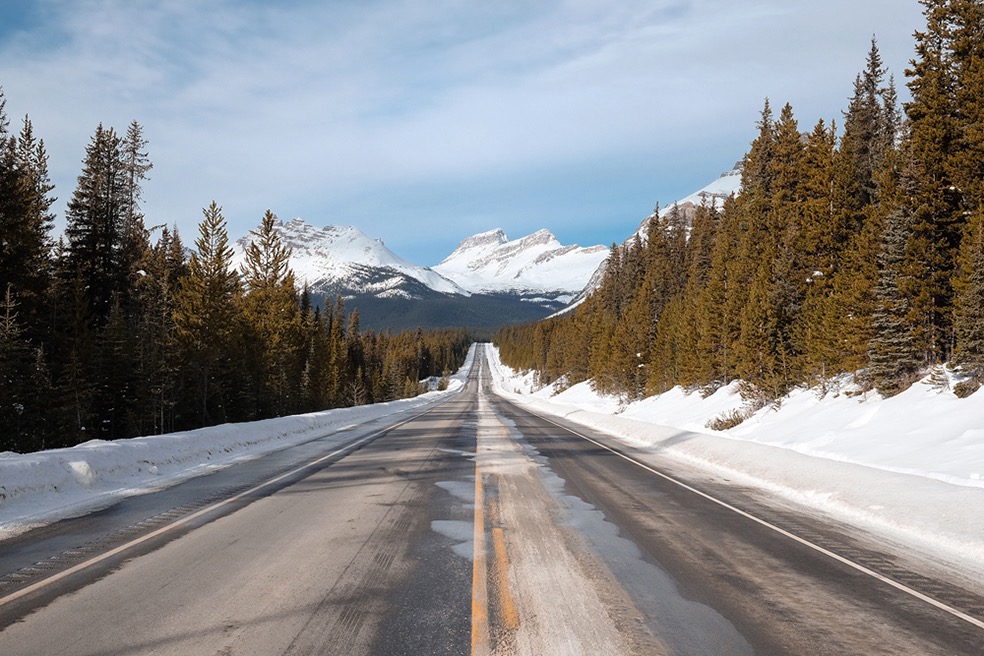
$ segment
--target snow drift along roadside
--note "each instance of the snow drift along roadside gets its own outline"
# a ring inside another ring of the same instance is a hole
[[[502,364],[495,349],[488,348],[496,391],[541,413],[556,415],[614,436],[654,459],[667,457],[696,466],[711,475],[747,485],[877,533],[933,559],[942,559],[984,580],[984,460],[984,393],[961,399],[920,384],[897,397],[830,395],[822,399],[807,390],[790,396],[779,409],[765,408],[730,431],[712,431],[704,426],[710,420],[742,405],[735,389],[723,389],[705,399],[676,389],[658,397],[626,405],[615,398],[596,395],[585,383],[555,395],[550,388],[535,390],[530,376],[518,373]]]
[[[462,369],[453,376],[446,391],[433,391],[411,399],[251,422],[228,424],[182,432],[113,441],[94,440],[69,448],[55,449],[26,454],[0,453],[0,539],[37,525],[104,507],[122,497],[153,491],[240,461],[330,434],[345,427],[424,407],[460,390],[474,356],[474,346]]]

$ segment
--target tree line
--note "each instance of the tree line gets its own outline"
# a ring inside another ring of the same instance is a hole
[[[874,38],[863,70],[857,75],[841,127],[821,120],[808,132],[801,131],[789,103],[776,116],[766,100],[756,136],[743,160],[740,192],[719,205],[706,199],[690,217],[678,206],[653,214],[642,233],[612,251],[602,283],[574,312],[541,322],[502,329],[496,337],[504,361],[515,368],[538,371],[541,382],[568,385],[591,379],[596,390],[629,399],[658,394],[678,385],[707,394],[738,379],[745,397],[758,406],[776,401],[796,386],[823,387],[838,374],[852,374],[863,387],[893,396],[936,367],[947,364],[958,374],[957,394],[969,395],[984,382],[984,5],[978,0],[921,0],[927,27],[915,33],[915,56],[905,72],[911,99],[900,108],[894,81],[883,64]]]
[[[420,394],[424,378],[445,377],[462,365],[472,338],[462,329],[392,333],[360,329],[358,311],[347,312],[340,297],[329,307],[315,307],[306,289],[299,289],[289,265],[290,252],[278,236],[276,217],[268,210],[250,237],[243,266],[235,268],[224,216],[216,202],[205,208],[190,257],[176,229],[164,225],[148,227],[142,208],[142,187],[152,167],[142,126],[134,120],[123,135],[100,124],[87,145],[81,174],[66,207],[64,236],[52,240],[54,189],[48,174],[48,154],[27,116],[18,134],[12,133],[0,91],[0,451],[22,452],[72,445],[92,439],[115,439],[397,399]]]

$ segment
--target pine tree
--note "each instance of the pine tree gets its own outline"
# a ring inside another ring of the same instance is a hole
[[[67,206],[65,235],[68,241],[66,263],[68,274],[80,281],[98,326],[103,325],[110,311],[112,296],[127,289],[129,281],[129,272],[122,257],[123,237],[122,205],[124,198],[121,141],[112,128],[106,129],[100,124],[87,147],[83,171],[79,177],[77,187]]]
[[[179,396],[179,368],[174,319],[175,301],[181,278],[187,274],[184,250],[178,231],[164,226],[156,244],[148,249],[139,267],[143,274],[139,277],[134,290],[140,310],[136,319],[138,343],[137,366],[139,386],[139,405],[143,410],[141,418],[141,434],[170,432],[175,429],[175,410]]]
[[[251,242],[246,248],[242,272],[246,291],[243,303],[244,326],[253,338],[251,345],[256,351],[259,396],[256,400],[261,416],[283,415],[297,403],[299,392],[297,385],[301,371],[301,347],[302,341],[301,316],[298,309],[294,276],[289,267],[290,249],[284,245],[277,230],[277,219],[269,209],[265,214],[258,229],[250,232]]]
[[[950,174],[950,162],[961,141],[959,111],[956,90],[960,80],[956,77],[952,48],[953,37],[951,0],[921,0],[927,22],[926,31],[916,31],[916,57],[907,72],[912,100],[905,105],[908,122],[908,137],[904,146],[905,163],[902,169],[902,188],[906,197],[906,212],[911,218],[911,233],[904,254],[905,285],[902,290],[910,304],[909,319],[918,347],[926,364],[941,362],[948,356],[951,342],[953,294],[951,283],[956,255],[965,222],[961,194]]]
[[[93,405],[97,421],[92,428],[97,434],[90,434],[90,438],[114,440],[138,435],[140,423],[138,418],[139,402],[138,393],[140,369],[136,360],[135,332],[124,309],[119,295],[114,295],[110,311],[105,324],[98,332],[96,361],[93,373],[96,377],[97,390]]]
[[[833,278],[841,272],[841,257],[851,235],[838,229],[834,208],[834,180],[836,152],[836,137],[834,125],[829,128],[820,120],[809,137],[804,154],[803,202],[795,248],[800,262],[799,273],[806,284],[802,302],[802,309],[791,330],[800,358],[799,366],[804,377],[825,380],[829,372],[834,373],[843,362],[840,345],[841,338],[834,329],[834,308],[831,302]]]
[[[971,218],[961,245],[958,273],[953,285],[957,291],[954,322],[955,330],[955,342],[953,363],[972,379],[968,390],[977,389],[984,381],[984,210],[978,210]]]
[[[70,446],[86,440],[94,431],[98,422],[94,405],[99,393],[98,351],[95,322],[82,281],[64,274],[54,277],[56,288],[52,296],[56,299],[54,311],[53,339],[56,356],[52,358],[53,400],[54,425],[50,447]],[[56,270],[62,269],[67,256],[61,254],[56,260]]]
[[[949,162],[949,172],[964,201],[964,207],[972,212],[984,205],[984,27],[984,7],[979,0],[951,0],[952,24],[952,56],[955,80],[955,103],[957,107],[957,142]]]
[[[730,383],[737,375],[735,361],[735,347],[740,331],[740,319],[741,303],[747,296],[747,286],[739,283],[739,269],[738,250],[745,227],[744,219],[734,196],[726,200],[719,215],[718,226],[711,251],[710,270],[707,276],[707,284],[700,291],[696,300],[695,319],[701,327],[697,347],[699,352],[706,362],[706,372],[698,382],[708,392]]]
[[[25,338],[17,315],[17,304],[12,292],[12,285],[8,284],[0,305],[0,450],[8,451],[25,451],[33,440],[28,422],[32,414],[38,410],[32,402],[34,396],[30,386],[30,368],[32,360],[29,344]]]
[[[330,312],[325,320],[328,345],[328,360],[325,365],[326,369],[325,395],[328,407],[341,407],[346,405],[345,392],[345,385],[350,369],[348,354],[348,343],[345,331],[345,312],[343,300],[340,295],[336,297],[334,305],[326,311]]]
[[[702,388],[710,385],[717,377],[710,357],[703,350],[702,345],[707,343],[712,329],[706,312],[702,310],[702,293],[708,288],[713,266],[713,251],[717,235],[719,215],[713,202],[704,198],[695,213],[690,232],[685,257],[687,283],[681,300],[683,315],[679,323],[677,340],[680,346],[679,373],[679,383],[688,388]]]
[[[800,187],[803,177],[803,146],[791,106],[786,104],[781,112],[780,119],[771,126],[761,125],[760,136],[749,153],[759,153],[754,159],[757,173],[752,180],[753,186],[739,197],[739,206],[750,228],[741,239],[738,256],[743,263],[742,277],[748,286],[747,299],[740,311],[741,325],[736,351],[738,374],[768,400],[776,399],[789,389],[793,378],[792,366],[796,356],[792,340],[792,323],[802,301],[801,277],[794,247],[798,237],[802,196]],[[763,123],[768,116],[763,111]]]
[[[840,159],[846,166],[846,174],[840,181],[847,193],[848,201],[844,209],[856,222],[854,227],[847,226],[853,232],[858,231],[863,209],[879,199],[877,178],[889,152],[894,149],[900,124],[894,81],[884,82],[887,70],[883,65],[876,41],[873,37],[865,70],[856,77],[854,93],[844,114],[844,134],[841,140]]]
[[[227,416],[226,399],[231,393],[232,350],[233,336],[237,333],[239,320],[237,307],[241,293],[241,286],[238,274],[232,270],[232,250],[229,245],[225,219],[219,206],[214,201],[203,212],[203,219],[199,226],[199,235],[188,265],[188,275],[181,278],[177,294],[174,300],[174,323],[183,369],[189,372],[195,382],[192,398],[198,410],[200,425],[208,425],[225,420]]]
[[[19,139],[8,133],[8,122],[3,109],[5,101],[0,90],[0,289],[6,290],[9,286],[17,300],[22,324],[27,338],[36,341],[42,336],[41,326],[50,274],[50,252],[52,246],[49,235],[54,217],[49,210],[54,200],[50,195],[53,188],[48,177],[47,158],[43,142],[36,140],[30,120],[25,117]]]
[[[328,326],[320,308],[309,308],[305,322],[306,348],[301,380],[302,410],[309,412],[324,410],[332,406],[329,377],[332,357]]]
[[[142,183],[153,166],[145,149],[149,142],[144,138],[142,126],[135,119],[129,126],[125,137],[121,145],[122,166],[124,179],[123,184],[121,213],[124,233],[136,232],[142,230],[144,218],[140,209],[140,202],[143,196]]]
[[[153,167],[145,150],[148,142],[143,136],[143,129],[135,119],[130,125],[120,147],[122,180],[120,215],[121,243],[121,264],[128,286],[132,287],[137,281],[140,262],[149,248],[149,234],[145,226],[144,218],[140,205],[143,195],[142,182],[148,179],[147,174]]]
[[[45,448],[50,430],[50,380],[43,350],[31,344],[20,320],[18,303],[12,292],[12,286],[8,285],[6,292],[0,301],[0,450],[24,453]]]
[[[903,290],[905,286],[905,250],[910,238],[912,220],[901,209],[889,215],[883,236],[881,250],[878,257],[879,277],[875,289],[875,304],[873,318],[873,336],[869,347],[870,375],[875,386],[883,395],[890,396],[902,391],[913,382],[921,364],[913,326],[909,318],[911,310],[910,303]]]

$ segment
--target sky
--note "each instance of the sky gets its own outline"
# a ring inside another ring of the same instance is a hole
[[[690,194],[732,167],[749,148],[765,97],[776,110],[789,101],[803,131],[822,119],[839,121],[874,37],[904,100],[905,69],[913,55],[913,31],[925,25],[918,0],[502,0],[495,2],[448,0],[5,0],[0,3],[0,79],[13,132],[27,114],[47,147],[61,234],[64,206],[73,193],[86,147],[99,123],[123,133],[133,119],[143,126],[153,170],[143,189],[147,225],[174,224],[190,247],[204,208],[213,200],[222,206],[233,240],[255,228],[268,208],[285,221],[299,217],[316,226],[352,224],[417,265],[435,265],[468,236],[500,227],[513,239],[547,227],[565,244],[595,245],[624,241],[654,208]]]

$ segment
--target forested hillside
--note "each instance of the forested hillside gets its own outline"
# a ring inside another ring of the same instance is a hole
[[[672,209],[650,223],[647,235],[613,251],[602,286],[573,312],[559,318],[502,330],[497,337],[503,360],[514,368],[539,371],[541,382],[571,384],[590,379],[597,390],[634,399],[680,386],[706,393],[740,379],[750,402],[762,404],[774,401],[796,386],[822,386],[837,374],[850,373],[887,396],[898,393],[934,367],[949,363],[963,379],[955,391],[965,396],[984,382],[984,4],[977,0],[923,0],[926,27],[915,34],[915,56],[905,74],[911,97],[900,109],[893,78],[884,67],[874,40],[840,124],[821,120],[804,133],[787,103],[776,118],[768,101],[762,111],[757,135],[744,159],[741,192],[718,207],[705,203],[690,223]]]
[[[141,188],[152,168],[141,126],[134,120],[124,136],[100,124],[88,145],[76,188],[67,204],[65,235],[55,243],[52,238],[54,191],[48,175],[46,150],[26,116],[19,134],[12,134],[0,93],[0,451],[25,451],[72,445],[94,438],[113,439],[395,399],[420,393],[422,379],[456,370],[463,363],[471,338],[461,330],[391,334],[360,330],[358,312],[346,313],[340,300],[323,309],[313,307],[305,290],[298,290],[288,264],[289,253],[274,229],[275,216],[268,211],[255,231],[243,267],[234,270],[225,219],[214,201],[205,211],[190,259],[176,230],[147,224],[141,208]]]

